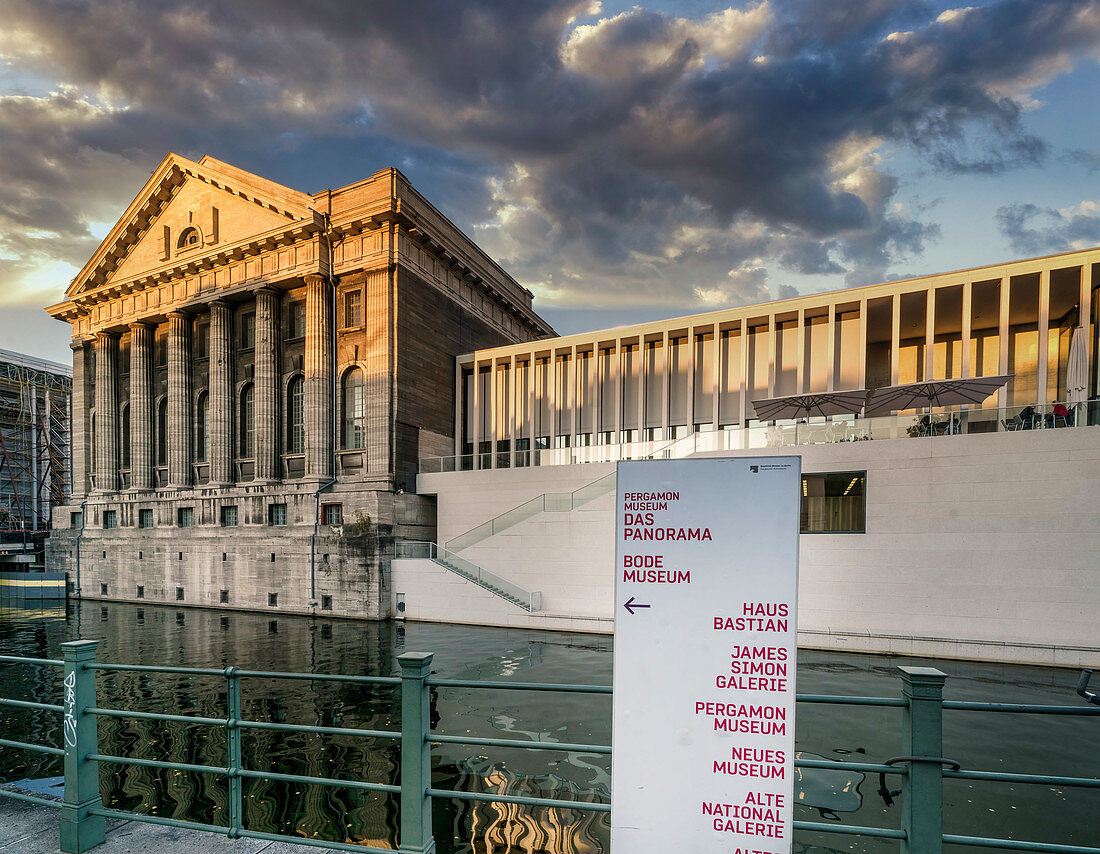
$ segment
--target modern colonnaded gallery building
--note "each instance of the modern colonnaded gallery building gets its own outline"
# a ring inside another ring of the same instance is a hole
[[[614,466],[623,458],[795,454],[803,458],[800,643],[831,648],[1076,665],[1100,652],[1092,619],[1098,607],[1100,440],[1096,410],[1100,250],[1088,250],[560,338],[531,309],[531,297],[392,169],[339,190],[304,195],[214,160],[168,156],[51,314],[72,323],[74,359],[73,503],[55,514],[51,556],[85,597],[350,616],[406,618],[591,631],[612,629]],[[899,409],[873,390],[926,380],[968,380],[1009,377],[969,406]],[[861,404],[830,417],[760,421],[759,401],[850,391]]]

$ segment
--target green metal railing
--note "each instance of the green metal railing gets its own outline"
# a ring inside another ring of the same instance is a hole
[[[0,787],[0,796],[59,809],[61,851],[79,854],[105,842],[105,819],[109,817],[265,840],[359,852],[393,851],[364,845],[255,831],[245,827],[242,779],[260,779],[383,792],[400,797],[399,849],[407,854],[433,854],[432,799],[441,798],[609,813],[611,804],[434,788],[430,774],[433,744],[611,754],[611,746],[448,735],[431,732],[429,690],[460,689],[612,694],[611,686],[455,680],[430,677],[433,654],[411,652],[398,656],[400,677],[250,671],[235,667],[199,668],[96,663],[97,640],[62,643],[63,660],[0,655],[0,664],[64,668],[62,704],[0,698],[0,706],[61,714],[61,748],[0,738],[0,746],[63,758],[65,788],[62,802]],[[820,759],[795,759],[796,768],[855,771],[878,774],[884,800],[901,797],[899,828],[858,826],[795,820],[794,830],[899,840],[902,854],[940,854],[945,844],[1056,854],[1100,854],[1100,848],[945,833],[943,827],[943,781],[947,779],[1098,789],[1100,779],[964,769],[942,754],[943,712],[989,712],[1013,714],[1100,716],[1100,707],[1009,704],[942,700],[946,675],[929,667],[901,667],[901,698],[798,695],[801,704],[896,707],[904,714],[902,754],[877,763],[842,762]],[[401,731],[312,726],[242,719],[241,680],[254,678],[337,682],[400,689]],[[400,784],[257,771],[245,767],[241,734],[247,728],[400,741]],[[227,779],[229,796],[228,825],[214,825],[105,808],[100,795],[99,762],[217,775]],[[99,707],[96,696],[97,671],[148,672],[220,677],[227,681],[225,718],[155,713]],[[97,729],[98,717],[142,719],[224,728],[227,734],[225,766],[197,765],[99,753]],[[885,782],[887,775],[901,778],[900,790],[890,791]]]

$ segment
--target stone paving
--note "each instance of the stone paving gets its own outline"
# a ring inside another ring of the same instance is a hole
[[[97,854],[204,854],[211,852],[234,854],[301,854],[308,851],[317,854],[337,854],[336,849],[311,847],[253,839],[230,840],[225,836],[216,833],[159,826],[132,821],[108,819],[106,842],[92,850]],[[0,854],[59,854],[59,810],[0,797]]]

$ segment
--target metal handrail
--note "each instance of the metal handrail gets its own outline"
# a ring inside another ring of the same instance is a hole
[[[83,810],[62,811],[63,838],[83,851],[103,841],[103,828],[93,822],[109,817],[260,839],[362,852],[380,852],[386,849],[248,830],[243,825],[241,779],[258,779],[382,792],[401,797],[402,851],[431,851],[430,813],[422,807],[434,797],[602,813],[611,812],[610,803],[433,788],[429,782],[432,745],[451,744],[610,755],[610,745],[500,739],[432,733],[428,720],[429,690],[450,688],[612,694],[611,685],[486,681],[434,678],[429,675],[431,654],[409,653],[399,657],[401,677],[375,677],[202,668],[99,664],[94,661],[94,640],[64,644],[66,689],[63,705],[1,698],[0,705],[64,714],[65,748],[0,738],[0,745],[66,759],[65,804],[82,803]],[[245,678],[318,679],[402,687],[402,732],[251,721],[240,716],[240,680]],[[239,734],[244,728],[401,740],[402,784],[259,771],[243,767]],[[793,821],[796,830],[903,840],[913,849],[916,819],[911,816],[940,803],[942,793],[933,798],[921,786],[948,779],[1100,789],[1100,779],[962,769],[953,761],[917,749],[882,763],[795,758],[794,767],[896,775],[905,781],[902,793],[912,801],[901,829]],[[228,826],[212,825],[104,808],[99,799],[97,762],[212,774],[226,778],[231,792]],[[96,672],[159,672],[221,677],[227,679],[226,718],[219,718],[107,708],[94,705]],[[97,716],[157,720],[224,728],[228,733],[226,765],[203,765],[99,753],[97,746]],[[922,734],[940,738],[943,710],[1052,715],[1099,715],[1100,707],[1018,704],[942,700],[942,673],[935,692],[899,698],[804,694],[795,696],[798,703],[907,708],[908,742],[915,743]],[[939,851],[944,843],[1053,854],[1100,854],[1100,848],[942,833],[925,839],[925,849]],[[59,802],[18,791],[0,789],[0,796],[57,808]],[[56,667],[54,660],[0,655],[0,662]],[[94,781],[94,789],[80,790]]]

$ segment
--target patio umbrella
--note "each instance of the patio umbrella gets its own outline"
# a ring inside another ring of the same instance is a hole
[[[1071,406],[1084,401],[1087,393],[1088,373],[1086,351],[1086,330],[1080,326],[1075,328],[1071,340],[1068,360],[1066,380],[1066,400]]]
[[[854,413],[858,414],[866,403],[867,389],[850,390],[794,395],[751,401],[759,421],[769,421],[814,416],[824,416]]]
[[[877,413],[938,406],[946,406],[981,403],[1006,383],[1013,375],[937,380],[886,387],[874,390],[868,398],[867,409],[868,413]]]

